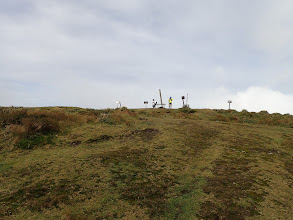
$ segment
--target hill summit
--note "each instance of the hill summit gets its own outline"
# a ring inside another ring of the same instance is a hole
[[[6,219],[293,219],[293,119],[293,115],[270,114],[265,111],[259,113],[204,109],[142,109],[130,110],[126,108],[101,110],[66,107],[30,108],[2,108],[0,110],[0,219]]]

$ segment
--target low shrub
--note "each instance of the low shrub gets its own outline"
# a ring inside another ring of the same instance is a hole
[[[112,112],[113,112],[113,110],[109,108],[104,110],[99,110],[102,112],[100,113],[108,114]]]
[[[22,109],[6,108],[2,108],[0,112],[0,119],[1,127],[6,127],[13,124],[16,125],[20,125],[23,118],[27,117],[28,113],[27,109]]]
[[[197,112],[196,111],[188,107],[182,107],[184,108],[180,108],[179,111],[185,113],[189,114],[193,113]]]
[[[80,119],[72,115],[67,114],[62,111],[56,111],[41,109],[43,110],[27,109],[9,108],[0,109],[0,122],[2,127],[7,129],[14,137],[13,143],[19,148],[24,149],[31,149],[36,146],[54,143],[52,141],[54,134],[60,132],[62,127],[69,125],[73,122]]]
[[[264,115],[269,115],[269,113],[265,110],[263,110],[259,112],[259,114]]]
[[[60,126],[59,121],[54,118],[44,117],[42,118],[26,118],[22,120],[23,127],[24,126],[25,126],[28,137],[29,136],[37,134],[46,134],[58,132],[60,131]]]
[[[136,114],[134,110],[131,110],[125,107],[123,107],[114,113],[119,114],[120,111],[120,114],[124,114],[132,116],[134,116],[135,118]]]
[[[218,114],[213,115],[213,117],[211,117],[211,120],[216,121],[220,121],[229,122],[258,124],[265,125],[274,126],[289,127],[293,127],[293,119],[292,115],[286,114],[288,115],[284,115],[277,113],[271,114],[264,110],[258,113],[254,112],[248,112],[247,110],[243,110],[240,112],[238,112],[234,110],[215,110]]]
[[[124,124],[128,126],[132,126],[134,122],[135,118],[127,114],[126,115],[122,114],[113,114],[112,117],[111,117],[115,125],[116,124]]]
[[[21,149],[26,149],[24,150],[33,149],[35,147],[48,144],[54,144],[54,136],[52,135],[43,135],[37,134],[39,135],[35,135],[27,137],[26,137],[17,142],[16,146]]]
[[[108,115],[102,115],[102,116],[99,121],[101,123],[105,124],[114,125],[115,124],[112,118]]]
[[[102,111],[104,110],[89,109],[85,109],[87,110],[81,113],[91,116],[99,117],[103,112]]]
[[[124,108],[114,110],[111,114],[101,113],[100,117],[99,122],[105,124],[113,125],[126,124],[124,125],[130,126],[133,124],[137,117],[137,115],[135,111],[127,109],[126,107],[122,107]]]

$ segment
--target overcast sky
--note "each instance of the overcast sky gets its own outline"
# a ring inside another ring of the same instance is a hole
[[[266,110],[270,112],[293,113],[293,2],[288,0],[178,0],[14,0],[0,0],[0,106],[73,106],[95,108],[114,108],[118,99],[123,105],[132,108],[143,108],[143,101],[159,100],[158,89],[162,90],[163,100],[165,104],[171,95],[174,100],[174,108],[181,107],[182,103],[181,96],[189,93],[189,103],[192,108],[227,108],[229,98],[233,101],[232,108],[239,110],[246,109],[250,111]]]

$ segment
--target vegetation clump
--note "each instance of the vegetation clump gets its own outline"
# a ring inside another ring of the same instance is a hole
[[[31,149],[35,146],[39,146],[54,143],[54,135],[60,132],[63,125],[71,123],[73,117],[61,111],[53,111],[39,110],[35,111],[22,108],[5,108],[0,111],[0,120],[2,127],[9,130],[14,137],[13,143],[19,148],[24,149]]]
[[[266,111],[262,111],[258,113],[253,112],[249,112],[245,110],[238,112],[234,110],[217,110],[216,112],[211,119],[216,121],[231,122],[243,123],[258,124],[273,126],[277,126],[293,128],[293,116],[287,114],[283,115],[279,114],[270,114]]]
[[[197,112],[195,110],[190,108],[186,106],[184,107],[179,109],[179,111],[187,114],[191,114]]]

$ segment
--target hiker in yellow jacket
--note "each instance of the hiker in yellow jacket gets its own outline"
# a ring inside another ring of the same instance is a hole
[[[168,101],[169,103],[169,108],[172,108],[172,104],[173,100],[171,96]]]

